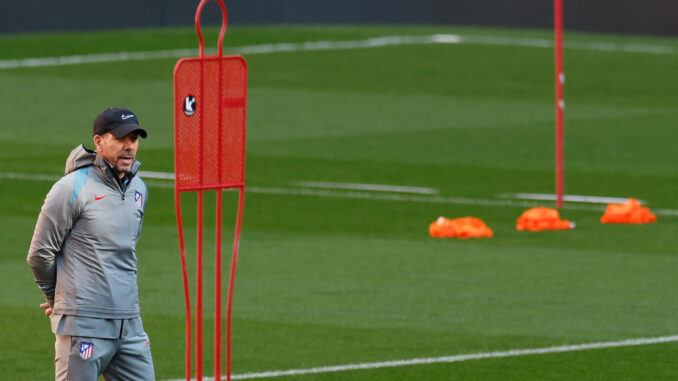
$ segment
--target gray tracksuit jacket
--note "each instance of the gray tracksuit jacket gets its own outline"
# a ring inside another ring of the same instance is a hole
[[[143,181],[135,175],[140,163],[136,161],[132,168],[130,180],[122,188],[112,168],[101,158],[81,145],[72,151],[66,162],[65,176],[55,183],[47,195],[36,224],[27,259],[36,281],[48,300],[56,315],[68,315],[73,317],[105,319],[138,319],[140,313],[138,300],[136,247],[147,202],[147,189]]]

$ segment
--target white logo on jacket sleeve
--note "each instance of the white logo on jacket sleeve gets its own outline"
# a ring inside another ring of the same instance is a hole
[[[140,208],[143,206],[143,196],[141,192],[135,191],[135,195],[134,198],[137,206]]]

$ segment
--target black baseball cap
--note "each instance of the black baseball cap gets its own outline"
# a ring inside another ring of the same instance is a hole
[[[117,138],[121,138],[134,131],[138,131],[139,135],[143,138],[147,138],[147,132],[139,126],[138,118],[136,116],[131,110],[119,107],[110,107],[101,112],[95,119],[93,125],[93,135],[103,135],[107,132],[109,132]]]

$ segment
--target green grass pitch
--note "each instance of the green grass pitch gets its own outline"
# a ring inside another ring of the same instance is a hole
[[[568,203],[560,215],[577,223],[573,231],[530,233],[515,231],[515,221],[526,207],[273,193],[265,189],[292,189],[301,181],[348,182],[438,188],[441,197],[492,200],[507,192],[553,193],[553,51],[547,48],[476,44],[390,46],[381,48],[244,55],[249,65],[248,118],[246,200],[233,314],[233,374],[600,342],[678,334],[678,215],[661,214],[656,224],[640,226],[600,225],[601,209],[579,209]],[[25,260],[34,224],[51,181],[10,178],[9,174],[60,176],[69,150],[81,143],[91,147],[91,124],[95,115],[106,106],[121,105],[136,111],[150,138],[141,142],[138,157],[146,171],[173,172],[172,58],[136,61],[0,70],[0,262],[2,342],[0,349],[0,379],[8,380],[53,378],[53,337],[38,305],[42,300]],[[654,210],[678,210],[678,53],[678,39],[566,33],[565,187],[568,194],[641,198]],[[409,380],[442,379],[501,380],[549,379],[604,380],[678,379],[678,343],[286,377],[301,380]],[[184,375],[184,305],[171,182],[149,179],[149,205],[138,250],[142,317],[151,339],[158,380],[177,379]],[[193,28],[7,36],[0,38],[0,60],[113,52],[192,48],[198,45]],[[234,27],[227,32],[226,47],[282,42],[361,39],[382,36],[445,33],[550,39],[549,31],[432,27]],[[484,240],[438,240],[427,237],[427,225],[441,215],[449,217],[477,216],[495,231],[495,238]],[[567,48],[567,42],[631,43],[672,47],[674,53],[663,54]],[[195,196],[184,197],[189,249],[195,246]],[[225,237],[231,237],[236,201],[235,193],[226,193]],[[206,374],[211,376],[210,335],[213,319],[206,318]],[[207,254],[206,299],[213,294],[212,262]],[[206,242],[213,242],[213,212],[206,215]],[[215,42],[216,28],[207,30],[208,47]],[[208,195],[207,210],[213,209],[214,196]]]

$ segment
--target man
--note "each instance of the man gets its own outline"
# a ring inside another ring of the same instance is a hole
[[[140,164],[135,158],[138,147],[138,137],[147,138],[147,132],[141,128],[135,114],[126,108],[107,108],[94,119],[93,129],[95,152],[80,145],[72,151],[66,162],[65,176],[55,183],[47,195],[38,218],[27,259],[36,281],[47,299],[41,306],[50,317],[52,329],[56,336],[55,351],[55,380],[95,380],[102,374],[106,380],[155,380],[149,340],[143,328],[138,302],[136,244],[140,233],[147,200],[147,189],[144,183],[136,174]]]

